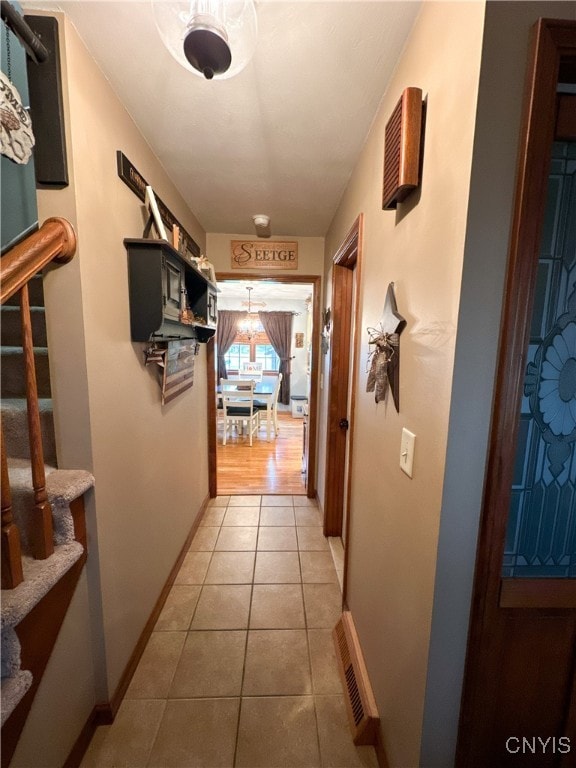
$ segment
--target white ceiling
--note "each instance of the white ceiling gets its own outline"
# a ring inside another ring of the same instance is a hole
[[[257,4],[259,32],[255,57],[241,73],[227,80],[204,80],[181,67],[165,49],[155,27],[150,2],[101,0],[68,1],[57,3],[22,3],[27,12],[39,7],[64,10],[204,229],[213,233],[252,233],[252,214],[270,215],[272,236],[325,236],[420,5],[416,0],[330,0],[326,2],[281,2],[266,0]]]
[[[304,301],[313,295],[313,284],[281,283],[270,280],[257,281],[256,277],[253,281],[234,280],[218,281],[219,296],[218,300],[220,305],[222,299],[227,299],[248,301],[248,293],[247,288],[251,286],[250,300],[255,306],[256,311],[263,308],[256,305],[260,302],[268,303],[280,300],[297,301]]]

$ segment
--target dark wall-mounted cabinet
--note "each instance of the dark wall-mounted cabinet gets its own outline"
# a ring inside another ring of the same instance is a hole
[[[194,338],[201,342],[206,342],[215,334],[217,319],[217,288],[194,266],[183,258],[166,240],[124,239],[128,255],[131,337],[133,341],[164,341]]]

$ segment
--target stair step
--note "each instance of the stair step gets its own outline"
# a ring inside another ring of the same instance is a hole
[[[58,581],[62,576],[81,556],[84,550],[83,546],[77,541],[70,541],[56,546],[53,555],[43,560],[37,560],[24,556],[22,562],[24,577],[24,581],[13,590],[2,590],[1,621],[3,627],[16,626]]]
[[[1,724],[3,725],[27,692],[31,686],[33,679],[32,674],[26,670],[20,670],[15,676],[2,679],[1,690],[2,703]]]
[[[27,415],[27,407],[25,398],[11,398],[1,400],[2,423],[3,425],[7,457],[27,460],[30,456]],[[53,407],[52,400],[48,398],[43,398],[38,400],[40,416],[44,457],[45,463],[56,466],[56,450],[53,415]]]
[[[89,472],[82,470],[61,470],[45,465],[47,496],[52,508],[54,539],[55,544],[60,544],[74,539],[74,528],[69,506],[72,501],[81,496],[94,485],[94,478]],[[32,556],[31,540],[34,523],[34,497],[30,460],[9,458],[8,467],[13,517],[20,534],[20,541],[23,555]]]
[[[1,398],[17,398],[25,396],[24,360],[23,351],[20,347],[2,347],[1,351],[2,359]],[[48,358],[48,350],[44,347],[34,347],[38,394],[39,398],[49,398],[51,394]]]
[[[19,307],[15,306],[3,306],[1,314],[1,342],[2,346],[16,347],[22,345],[21,328],[21,315]],[[45,310],[43,307],[32,307],[31,311],[32,335],[35,346],[42,347],[47,347],[47,340]]]
[[[31,464],[29,459],[21,459],[9,458],[8,467],[11,496],[12,515],[20,535],[20,542],[23,555],[32,556],[32,534],[35,522],[34,517],[34,495],[31,470]],[[45,467],[46,478],[56,469],[47,465]]]
[[[28,286],[30,305],[34,307],[44,307],[43,280],[41,273],[33,277],[28,283]],[[19,291],[9,299],[4,306],[20,306],[20,293]]]
[[[30,670],[21,670],[19,640],[13,629],[31,612],[66,573],[83,556],[84,548],[78,541],[68,541],[55,547],[54,553],[46,560],[37,560],[24,556],[22,560],[24,579],[15,589],[2,591],[1,615],[2,637],[2,645],[1,652],[2,658],[9,657],[9,663],[4,667],[1,687],[2,709],[2,727],[33,684],[33,676]],[[37,659],[29,659],[33,669]]]

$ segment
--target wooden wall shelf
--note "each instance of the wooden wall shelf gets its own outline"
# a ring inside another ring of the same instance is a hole
[[[217,313],[217,287],[191,263],[186,260],[167,241],[146,239],[124,239],[128,258],[131,336],[132,341],[167,341],[179,339],[195,339],[203,344],[216,333]]]

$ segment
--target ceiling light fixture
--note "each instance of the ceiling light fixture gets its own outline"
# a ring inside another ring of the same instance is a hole
[[[258,237],[267,238],[271,237],[270,222],[270,217],[263,214],[259,214],[252,217],[255,226],[256,232]]]
[[[248,295],[248,310],[245,318],[242,318],[238,323],[238,327],[242,334],[246,336],[249,341],[252,337],[263,330],[258,314],[252,314],[251,309],[251,292],[254,287],[247,287]]]
[[[156,26],[165,45],[175,59],[188,70],[207,79],[226,79],[238,74],[247,64],[255,50],[257,34],[257,17],[253,0],[191,0],[187,2],[173,2],[169,0],[152,0]]]

